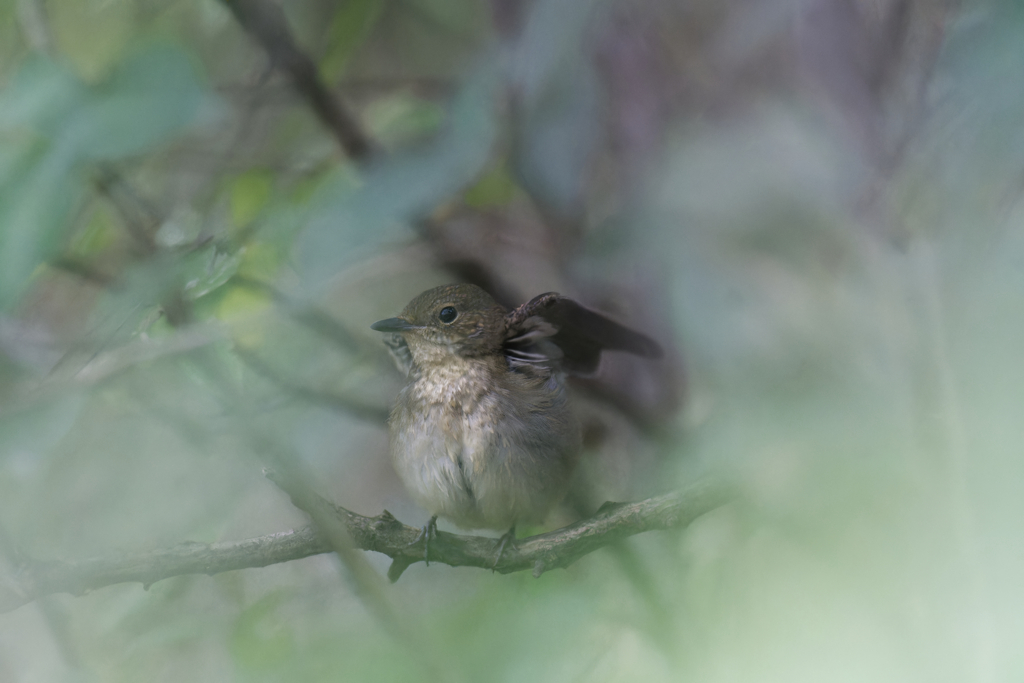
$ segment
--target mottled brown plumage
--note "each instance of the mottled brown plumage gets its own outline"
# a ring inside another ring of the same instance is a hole
[[[398,317],[376,322],[372,328],[388,333],[386,344],[409,381],[400,394],[389,421],[391,454],[396,470],[414,499],[434,516],[444,517],[464,528],[513,529],[516,523],[539,523],[564,495],[580,452],[580,426],[568,403],[564,382],[565,373],[594,372],[603,349],[622,350],[654,358],[662,352],[654,341],[555,293],[542,294],[509,313],[476,285],[460,284],[433,288],[413,299]]]

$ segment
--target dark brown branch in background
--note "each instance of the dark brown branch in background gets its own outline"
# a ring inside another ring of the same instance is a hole
[[[346,153],[355,161],[367,161],[375,149],[375,143],[362,129],[356,118],[326,86],[320,79],[314,61],[299,49],[288,27],[286,18],[280,8],[271,0],[221,0],[231,11],[240,25],[262,46],[269,56],[273,65],[288,74],[295,88],[313,110],[324,125],[331,130]],[[461,280],[475,284],[489,291],[498,301],[510,306],[518,303],[508,290],[486,267],[474,260],[464,258],[451,260],[445,257],[446,249],[433,217],[423,216],[413,222],[413,226],[428,243],[433,245],[440,265]]]
[[[357,161],[366,161],[373,152],[373,146],[354,116],[320,79],[316,64],[298,48],[281,9],[269,0],[222,0],[245,31],[255,39],[268,54],[273,66],[287,73],[294,87],[308,102],[321,121],[332,131],[342,148],[349,157]]]
[[[220,0],[228,7],[244,30],[267,51],[273,66],[287,73],[295,89],[304,99],[325,126],[334,134],[344,151],[355,161],[367,161],[376,149],[374,142],[362,128],[355,117],[320,79],[315,62],[298,47],[288,27],[287,20],[279,6],[271,0]],[[460,280],[476,284],[487,290],[500,302],[510,307],[519,303],[508,287],[486,267],[476,259],[463,257],[452,259],[447,257],[448,250],[435,218],[425,215],[413,221],[413,227],[434,250],[439,266],[451,272]],[[515,10],[520,22],[523,17],[522,7]]]
[[[214,574],[239,569],[261,567],[334,551],[333,547],[310,527],[240,541],[210,544],[187,542],[174,547],[137,554],[72,561],[25,561],[14,576],[0,577],[0,612],[10,611],[41,597],[57,593],[81,594],[116,583],[138,582],[147,587],[160,580],[186,574]],[[674,492],[635,503],[607,504],[594,516],[558,530],[520,540],[506,547],[495,570],[505,574],[529,569],[538,577],[547,570],[566,567],[597,549],[642,532],[659,529],[684,528],[700,516],[728,502],[733,495],[725,485],[703,480],[680,492]],[[362,516],[320,499],[346,527],[356,548],[382,553],[394,559],[388,577],[395,581],[408,566],[423,560],[423,542],[416,540],[421,530],[401,523],[386,511],[375,517]],[[491,568],[495,559],[495,538],[439,533],[430,545],[431,561],[456,566]]]

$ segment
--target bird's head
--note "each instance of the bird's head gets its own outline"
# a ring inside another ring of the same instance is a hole
[[[474,357],[500,352],[505,331],[504,318],[506,312],[486,291],[472,284],[452,284],[427,290],[412,300],[397,317],[379,321],[370,326],[375,330],[400,334],[405,340],[415,360],[420,363],[442,360],[451,355],[462,357]]]

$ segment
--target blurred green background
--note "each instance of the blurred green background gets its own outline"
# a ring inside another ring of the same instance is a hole
[[[388,509],[409,525],[426,521],[390,470],[383,418],[401,382],[370,322],[393,315],[421,289],[453,280],[480,283],[510,306],[548,289],[571,295],[657,337],[670,352],[660,363],[609,355],[599,375],[573,384],[586,428],[587,453],[568,503],[548,521],[551,528],[592,513],[603,500],[639,500],[711,475],[736,483],[740,497],[681,531],[647,533],[539,578],[417,563],[386,592],[432,662],[379,622],[331,554],[250,570],[106,587],[82,596],[53,595],[0,615],[0,680],[5,681],[905,681],[1016,681],[1024,678],[1024,361],[1024,6],[1015,0],[297,0],[2,0],[0,17],[0,583],[16,584],[25,559],[69,560],[271,534],[308,523],[267,478],[252,442],[272,438],[309,471],[320,494],[366,516]],[[316,83],[350,114],[372,151],[345,149],[339,124],[316,114]],[[246,31],[238,17],[269,4],[268,32]],[[290,43],[313,67],[313,87],[280,49]],[[366,553],[382,575],[387,558]]]

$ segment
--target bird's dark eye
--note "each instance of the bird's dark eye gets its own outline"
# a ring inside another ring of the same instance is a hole
[[[450,323],[454,321],[458,315],[457,310],[451,306],[446,306],[439,311],[438,318],[444,323]]]

